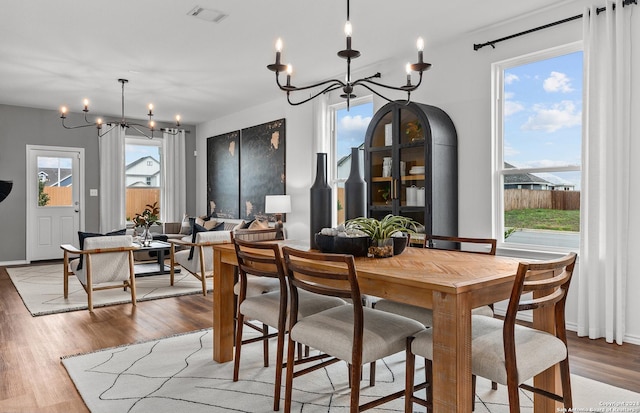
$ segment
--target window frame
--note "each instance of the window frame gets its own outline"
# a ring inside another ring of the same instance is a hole
[[[571,172],[580,171],[584,177],[584,165],[576,166],[529,168],[504,168],[504,82],[504,72],[511,68],[581,51],[584,52],[582,40],[492,63],[491,68],[491,80],[492,94],[491,98],[492,122],[491,126],[492,146],[492,187],[493,235],[497,240],[498,249],[511,250],[567,253],[575,250],[575,248],[506,242],[504,236],[504,176],[511,174],[557,172]],[[586,106],[584,93],[583,94],[582,109]],[[583,159],[584,148],[581,146],[580,158]],[[583,78],[579,80],[582,82],[584,91],[584,67],[583,69]]]
[[[329,184],[332,190],[332,227],[338,226],[338,211],[337,207],[338,195],[338,185],[345,182],[347,179],[338,179],[338,163],[339,159],[337,155],[337,112],[347,108],[347,104],[345,100],[335,103],[331,103],[327,105],[329,128],[329,144],[330,154],[329,159],[330,171]],[[368,103],[372,103],[372,117],[375,113],[375,103],[372,95],[365,95],[367,96],[358,97],[350,100],[350,108]]]
[[[136,135],[125,135],[124,144],[125,145],[124,150],[126,157],[126,149],[128,145],[143,146],[149,146],[158,147],[160,171],[158,178],[158,186],[148,185],[148,187],[159,188],[160,192],[160,210],[162,213],[162,202],[164,189],[164,178],[162,172],[163,168],[164,156],[163,149],[164,147],[162,138],[160,137],[149,138]],[[123,188],[125,206],[126,204],[126,193],[127,189],[126,176],[126,169],[127,163],[125,162],[124,168],[125,166],[124,176],[125,180]],[[127,224],[131,224],[131,221],[127,221],[125,215],[124,219]]]

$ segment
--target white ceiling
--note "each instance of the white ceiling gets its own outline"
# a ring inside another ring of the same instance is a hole
[[[345,64],[335,53],[345,47],[343,29],[346,16],[346,0],[33,0],[3,1],[0,13],[0,103],[56,110],[66,104],[72,112],[81,112],[83,98],[90,98],[92,114],[121,116],[119,77],[130,81],[125,90],[125,113],[128,118],[144,118],[147,104],[153,101],[157,120],[170,122],[176,113],[180,113],[185,124],[195,124],[222,116],[254,104],[285,97],[275,86],[274,74],[265,68],[275,58],[274,43],[279,36],[284,40],[283,62],[293,64],[295,85],[335,76],[344,76]],[[363,54],[353,63],[353,67],[363,67],[394,56],[402,62],[415,60],[415,39],[421,35],[426,40],[425,61],[430,45],[563,2],[556,0],[473,0],[451,1],[417,0],[352,0],[353,47]],[[222,11],[229,16],[217,24],[186,15],[195,6]]]

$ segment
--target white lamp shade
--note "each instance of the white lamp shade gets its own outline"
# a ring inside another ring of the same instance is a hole
[[[287,213],[291,212],[291,200],[289,195],[267,195],[265,198],[265,213]]]

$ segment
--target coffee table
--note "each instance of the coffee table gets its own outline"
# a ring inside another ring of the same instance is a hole
[[[170,273],[170,266],[165,264],[164,265],[165,254],[172,245],[168,242],[153,240],[149,246],[143,246],[139,241],[134,241],[134,245],[140,248],[135,251],[148,251],[146,252],[155,251],[157,254],[157,258],[156,262],[140,263],[134,265],[134,272],[136,277],[148,276],[166,274]],[[180,268],[176,268],[174,272],[180,272]]]

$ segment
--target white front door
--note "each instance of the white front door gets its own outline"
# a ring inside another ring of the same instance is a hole
[[[63,258],[63,253],[60,248],[60,244],[73,244],[77,246],[78,233],[84,220],[82,210],[84,179],[83,148],[48,147],[27,145],[27,261]]]

